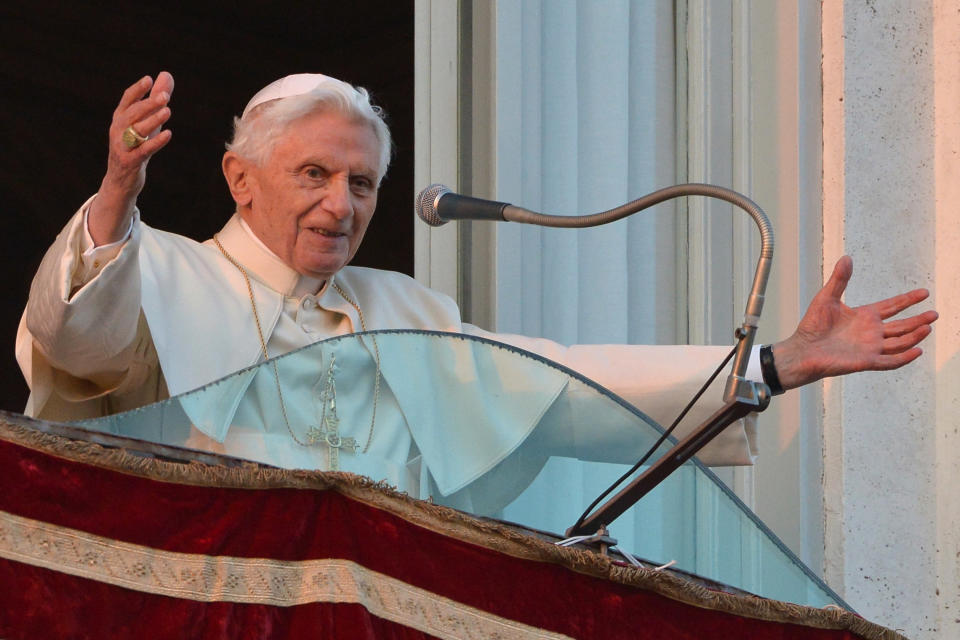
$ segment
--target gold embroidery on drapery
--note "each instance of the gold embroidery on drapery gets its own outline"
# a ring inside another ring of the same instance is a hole
[[[49,524],[0,511],[0,556],[15,561],[142,592],[203,602],[253,603],[285,607],[316,602],[360,604],[373,615],[442,638],[464,638],[493,637],[505,640],[525,638],[560,639],[569,637],[532,627],[459,603],[341,558],[296,561],[199,555],[166,551],[114,540],[72,529]]]

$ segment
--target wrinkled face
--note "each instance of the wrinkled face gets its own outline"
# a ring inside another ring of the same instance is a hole
[[[263,166],[248,166],[247,177],[249,203],[238,202],[240,214],[260,240],[289,266],[302,275],[326,279],[347,264],[355,255],[376,207],[378,189],[379,143],[371,125],[333,111],[312,113],[292,122],[281,135]]]

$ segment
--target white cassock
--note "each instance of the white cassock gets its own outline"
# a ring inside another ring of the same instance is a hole
[[[93,248],[84,224],[87,202],[61,233],[45,257],[35,279],[17,337],[17,357],[32,392],[25,413],[45,419],[71,421],[118,413],[194,389],[261,361],[262,351],[244,277],[209,240],[203,244],[143,225],[136,214],[129,239],[115,246]],[[425,329],[464,333],[505,342],[563,364],[615,392],[661,424],[669,424],[728,351],[725,347],[597,345],[564,347],[548,340],[490,333],[461,321],[455,302],[399,273],[347,266],[334,277],[337,287],[297,274],[271,253],[235,215],[217,236],[224,247],[248,272],[269,355],[274,356],[335,336],[361,331],[358,305],[368,329]],[[360,412],[342,425],[343,433],[368,446],[365,453],[342,455],[339,468],[389,482],[417,497],[446,496],[445,502],[476,511],[493,511],[516,492],[514,485],[530,482],[549,455],[566,453],[567,426],[579,396],[562,375],[542,385],[529,397],[505,398],[498,410],[511,417],[483,431],[425,430],[408,415],[418,409],[404,402],[418,378],[396,348],[403,342],[380,339],[384,387],[375,402],[369,384],[350,384],[350,358],[370,359],[369,349],[342,348],[336,358],[338,403],[342,407],[378,407],[374,424]],[[272,368],[260,366],[261,374],[232,377],[218,393],[207,393],[204,406],[183,404],[193,423],[175,433],[152,434],[168,443],[220,452],[289,468],[327,468],[327,450],[294,443],[283,420],[276,419],[279,407]],[[290,413],[289,425],[300,434],[316,412],[332,350],[303,370],[285,371],[284,403]],[[755,453],[753,416],[729,428],[702,451],[699,458],[709,464],[750,464]],[[591,457],[613,462],[631,462],[640,454],[615,430],[592,424],[582,440],[593,439]],[[722,375],[683,424],[697,425],[720,405]],[[450,403],[481,402],[482,387]],[[505,372],[516,363],[483,364]],[[748,376],[758,378],[755,355]],[[417,362],[427,376],[432,362]],[[258,400],[236,403],[244,395]],[[446,355],[471,359],[468,353]]]

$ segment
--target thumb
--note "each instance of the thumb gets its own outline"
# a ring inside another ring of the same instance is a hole
[[[823,292],[829,296],[838,300],[841,298],[852,275],[853,271],[853,264],[851,256],[845,255],[839,259],[835,265],[831,276],[823,288]]]

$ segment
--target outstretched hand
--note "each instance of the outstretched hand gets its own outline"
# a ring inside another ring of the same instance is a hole
[[[920,356],[923,350],[917,346],[932,330],[930,325],[938,318],[937,312],[930,310],[906,318],[894,320],[889,319],[928,297],[927,289],[918,289],[870,304],[852,308],[843,303],[841,299],[853,272],[852,258],[844,256],[837,263],[829,280],[813,299],[795,332],[790,338],[773,345],[773,354],[781,383],[785,389],[793,388],[827,377],[868,370],[887,370],[899,368]]]

